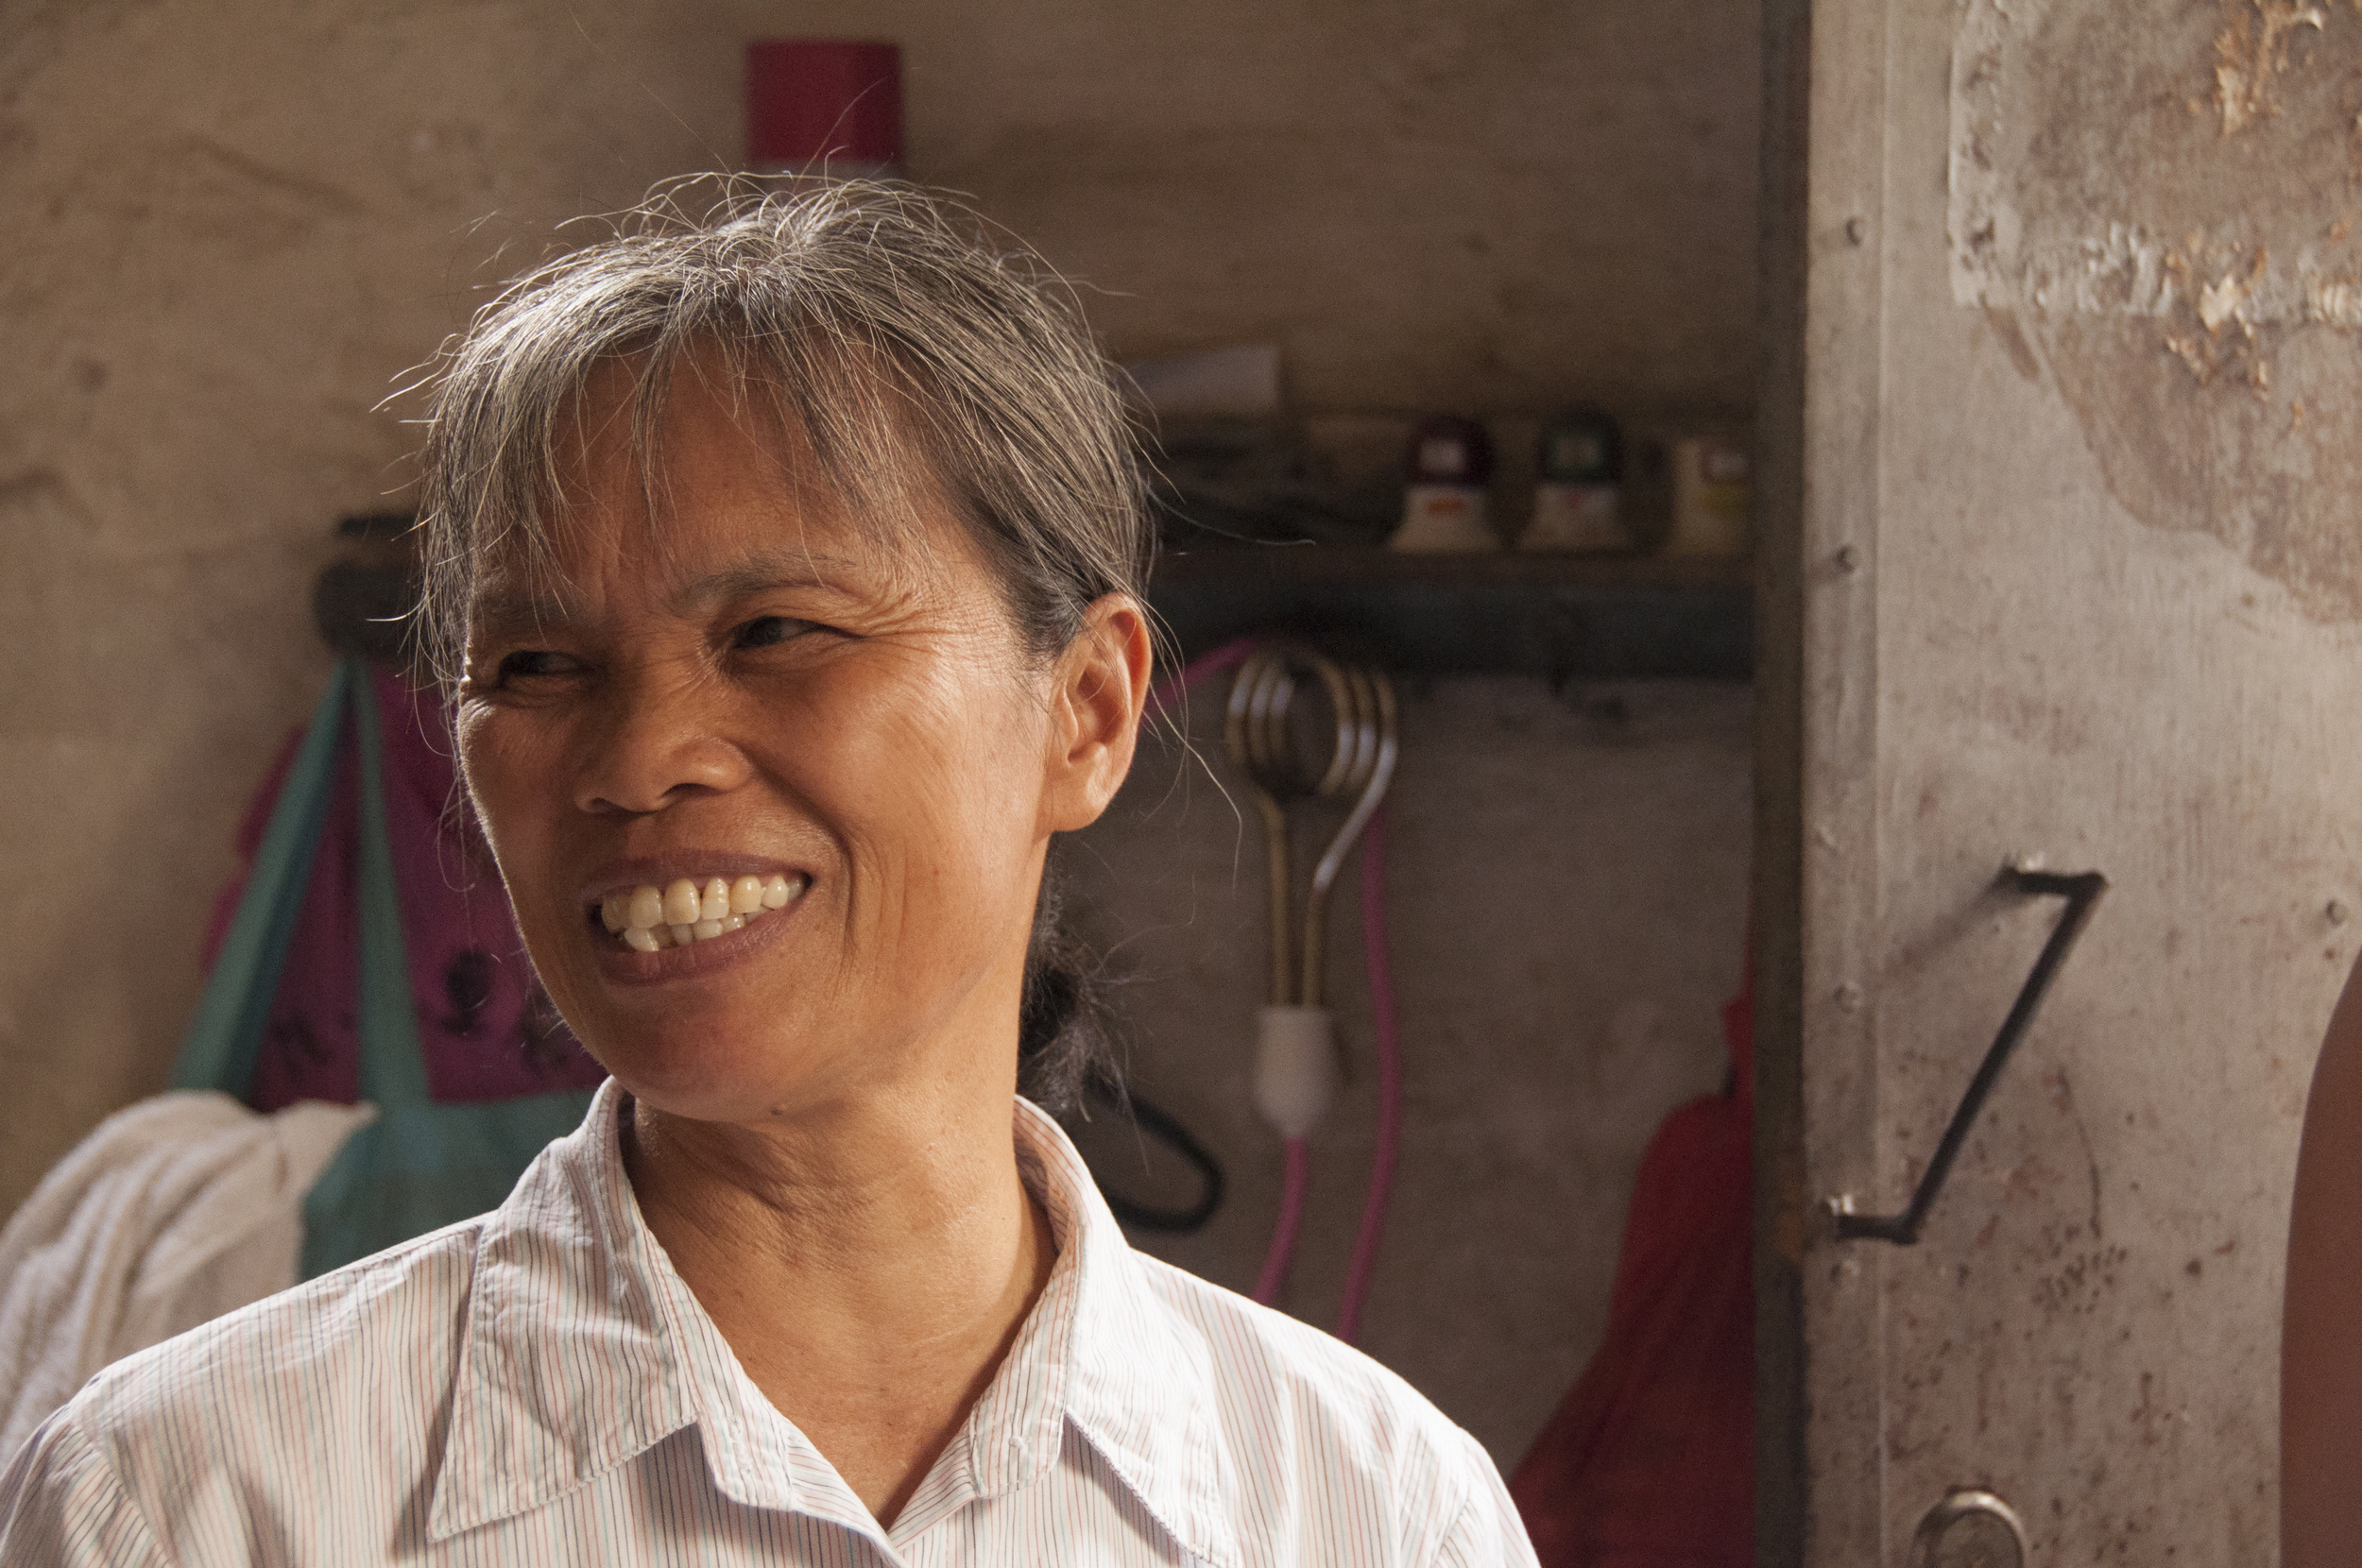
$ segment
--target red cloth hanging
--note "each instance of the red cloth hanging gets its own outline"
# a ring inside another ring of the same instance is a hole
[[[383,721],[386,821],[430,1092],[439,1101],[460,1103],[595,1086],[606,1076],[557,1017],[531,971],[504,888],[465,812],[436,698],[431,691],[413,691],[391,672],[371,672]],[[256,1065],[249,1101],[268,1112],[305,1099],[351,1103],[358,1094],[356,864],[358,835],[358,775],[349,733],[340,743],[335,786]],[[295,731],[251,801],[236,841],[242,860],[251,863],[303,733]],[[243,871],[219,896],[206,951],[209,966],[237,908],[247,879]]]
[[[1722,1012],[1732,1067],[1731,1092],[1689,1101],[1668,1116],[1641,1162],[1620,1253],[1605,1339],[1515,1472],[1511,1489],[1544,1568],[1745,1568],[1754,1561],[1753,1421],[1754,1304],[1752,1251],[1753,989],[1751,969],[1739,994]]]

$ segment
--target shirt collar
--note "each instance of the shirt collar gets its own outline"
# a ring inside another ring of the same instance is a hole
[[[1220,1568],[1238,1563],[1239,1548],[1227,1501],[1236,1493],[1214,1403],[1214,1374],[1202,1334],[1184,1324],[1155,1288],[1148,1265],[1134,1253],[1074,1146],[1050,1116],[1021,1099],[1016,1102],[1015,1131],[1020,1169],[1050,1218],[1060,1252],[1051,1278],[999,1372],[972,1413],[965,1435],[977,1490],[984,1496],[1002,1494],[1033,1482],[1057,1463],[1067,1421],[1175,1541],[1194,1556]]]
[[[693,1423],[699,1427],[704,1457],[717,1490],[745,1505],[816,1515],[877,1538],[877,1524],[811,1443],[760,1394],[645,1223],[621,1158],[620,1121],[630,1098],[610,1079],[598,1091],[581,1126],[539,1155],[504,1205],[487,1218],[479,1239],[446,1440],[427,1525],[431,1542],[554,1502]]]
[[[429,1541],[436,1542],[546,1503],[627,1461],[694,1420],[676,1346],[653,1285],[671,1269],[639,1212],[623,1169],[616,1133],[624,1094],[611,1079],[598,1091],[581,1126],[537,1156],[505,1203],[486,1218],[477,1243],[446,1440],[429,1516]]]
[[[628,1099],[611,1079],[599,1091],[582,1126],[541,1154],[480,1233],[446,1440],[428,1520],[434,1542],[548,1503],[625,1462],[693,1423],[700,1424],[715,1485],[741,1503],[824,1516],[874,1537],[877,1525],[809,1443],[747,1383],[733,1355],[644,1224],[622,1165],[617,1121]],[[897,1536],[923,1525],[922,1510],[1006,1494],[1042,1478],[1059,1460],[1067,1422],[1181,1546],[1217,1568],[1235,1568],[1240,1554],[1227,1503],[1236,1491],[1214,1406],[1214,1376],[1203,1337],[1186,1327],[1155,1289],[1071,1143],[1047,1114],[1018,1099],[1013,1128],[1024,1180],[1049,1216],[1060,1255],[1043,1293],[953,1446],[897,1524]]]

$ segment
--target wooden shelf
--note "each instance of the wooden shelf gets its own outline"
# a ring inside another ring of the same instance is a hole
[[[1242,633],[1288,630],[1362,654],[1404,674],[1529,673],[1551,680],[1663,676],[1745,680],[1753,669],[1752,566],[1744,559],[1583,556],[1530,554],[1420,555],[1309,545],[1211,549],[1161,555],[1151,581],[1150,600],[1190,657]]]

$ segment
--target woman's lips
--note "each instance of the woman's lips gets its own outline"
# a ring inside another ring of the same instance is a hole
[[[787,879],[794,891],[782,906],[745,915],[726,914],[720,921],[692,923],[685,938],[676,936],[670,925],[638,928],[626,925],[621,932],[607,931],[601,909],[591,910],[592,941],[599,968],[610,981],[636,986],[712,974],[749,958],[781,937],[791,925],[810,878],[790,876]]]
[[[634,952],[648,954],[716,940],[742,930],[748,923],[789,907],[810,888],[809,875],[774,872],[766,877],[749,873],[731,878],[716,876],[703,879],[677,878],[661,886],[649,881],[608,894],[600,902],[595,916],[605,932]]]

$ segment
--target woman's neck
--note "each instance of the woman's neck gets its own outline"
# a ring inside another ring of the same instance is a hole
[[[811,1439],[881,1523],[889,1525],[989,1383],[1047,1280],[1057,1252],[1048,1220],[1024,1187],[1017,1164],[1008,1096],[990,1103],[866,1104],[816,1118],[822,1124],[761,1129],[684,1120],[634,1101],[622,1130],[625,1164],[648,1226],[758,1388]]]

